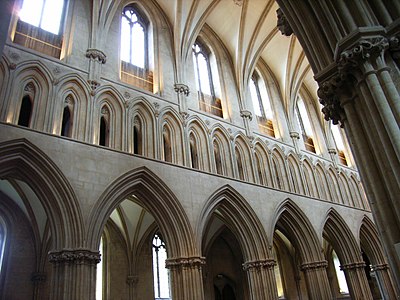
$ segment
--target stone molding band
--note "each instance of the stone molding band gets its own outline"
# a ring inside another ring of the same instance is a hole
[[[328,265],[328,262],[325,260],[322,261],[310,262],[302,264],[301,266],[301,270],[303,271],[307,271],[317,269],[326,269]]]
[[[98,264],[101,260],[101,256],[99,251],[93,251],[86,249],[66,249],[58,251],[53,251],[49,252],[49,262],[56,264],[71,264],[78,265],[83,264],[90,265],[94,265]]]
[[[167,259],[166,262],[166,267],[170,269],[179,268],[201,268],[204,264],[205,266],[206,261],[204,257],[184,257],[180,258],[175,258]]]
[[[189,96],[190,93],[189,88],[187,85],[179,83],[175,83],[177,84],[174,84],[174,89],[176,93],[180,94],[184,94],[185,96]]]
[[[272,269],[276,265],[276,261],[273,259],[267,259],[263,260],[249,261],[242,264],[243,270],[246,271],[255,269],[259,269],[263,268]]]
[[[372,268],[375,271],[385,270],[389,269],[389,268],[388,264],[384,263],[384,264],[373,265]]]
[[[340,266],[340,269],[344,271],[344,270],[361,269],[365,268],[366,265],[364,261],[360,262],[356,262],[348,264],[343,264],[345,265]]]

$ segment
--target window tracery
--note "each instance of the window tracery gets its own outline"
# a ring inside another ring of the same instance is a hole
[[[195,74],[200,110],[207,112],[220,117],[223,117],[223,114],[221,100],[216,97],[214,88],[213,79],[210,63],[210,50],[198,39],[192,47],[194,67],[195,67]]]
[[[136,5],[128,5],[123,9],[121,19],[121,50],[120,54],[121,60],[121,80],[125,82],[152,92],[153,90],[153,74],[149,69],[149,53],[148,33],[149,21]]]
[[[312,128],[311,122],[309,117],[307,109],[303,100],[301,97],[298,97],[296,102],[295,113],[302,135],[303,140],[306,150],[316,153],[314,142],[314,134]]]
[[[275,137],[273,122],[273,113],[270,102],[269,96],[267,91],[263,89],[260,89],[259,81],[261,80],[258,74],[254,72],[249,84],[250,91],[253,104],[254,111],[257,118],[257,121],[261,132],[266,134],[272,137]]]
[[[166,300],[171,299],[170,292],[170,286],[169,273],[165,266],[165,262],[167,258],[167,251],[166,246],[159,234],[155,234],[152,241],[153,257],[153,268],[154,284],[154,288],[155,300]]]

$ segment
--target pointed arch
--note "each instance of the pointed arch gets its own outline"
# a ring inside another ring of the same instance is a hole
[[[189,137],[192,133],[196,140],[196,148],[200,170],[209,171],[211,170],[210,156],[208,143],[208,139],[207,128],[203,121],[196,115],[188,120],[188,131]]]
[[[314,174],[313,170],[313,166],[310,160],[306,157],[302,160],[303,171],[304,175],[304,183],[307,193],[309,196],[317,198],[318,196],[318,192]]]
[[[10,95],[4,99],[5,102],[4,107],[7,111],[6,121],[15,124],[18,122],[20,108],[26,92],[24,88],[31,84],[34,88],[34,98],[31,99],[32,105],[32,112],[30,126],[32,128],[43,131],[48,131],[47,125],[51,114],[45,114],[50,109],[51,103],[49,100],[50,95],[52,95],[52,75],[45,65],[39,61],[27,61],[17,66],[11,85]]]
[[[184,165],[183,132],[182,124],[180,116],[176,112],[169,107],[161,112],[159,117],[160,135],[161,140],[159,145],[163,145],[165,151],[167,145],[170,149],[171,158],[170,162],[175,164]],[[166,154],[164,150],[164,160],[169,161],[165,158]],[[169,143],[169,146],[166,144]]]
[[[328,169],[327,175],[328,185],[329,191],[330,189],[331,200],[336,203],[342,203],[342,198],[341,200],[340,194],[338,188],[339,184],[338,183],[337,176],[337,172],[331,165]]]
[[[141,167],[130,171],[122,175],[109,184],[98,200],[89,217],[88,228],[86,235],[89,243],[94,250],[98,246],[104,226],[112,212],[117,206],[121,202],[128,197],[134,195],[137,202],[153,216],[158,224],[168,246],[170,251],[168,257],[189,257],[197,254],[193,238],[193,233],[187,216],[180,202],[164,182],[155,174],[145,167]]]
[[[121,138],[124,134],[124,125],[125,121],[124,106],[122,100],[123,99],[119,92],[118,92],[113,88],[107,87],[102,88],[104,89],[100,89],[96,95],[94,102],[95,107],[93,115],[93,139],[95,143],[99,143],[99,135],[102,116],[108,123],[109,129],[108,147],[117,149],[118,150],[124,150],[124,140]],[[109,113],[106,119],[105,113]],[[106,107],[107,111],[104,110]]]
[[[347,264],[356,262],[363,261],[361,255],[361,251],[355,238],[345,221],[335,209],[331,208],[327,213],[324,223],[323,236],[333,247],[338,255],[339,259],[342,264]]]
[[[313,227],[305,214],[291,199],[287,199],[279,205],[275,211],[273,219],[273,226],[270,232],[271,236],[276,229],[277,229],[283,233],[289,238],[291,242],[299,252],[301,261],[304,264],[310,262],[323,261],[324,259],[321,253],[321,244]]]
[[[40,200],[49,219],[51,233],[54,249],[60,249],[83,244],[83,223],[81,214],[76,196],[72,188],[67,179],[51,159],[37,147],[25,139],[16,140],[0,143],[0,178],[12,178],[21,180],[27,183],[30,187],[37,195]]]
[[[270,164],[270,158],[266,149],[262,142],[256,140],[254,148],[255,161],[256,173],[258,177],[258,182],[259,184],[268,186],[272,187],[273,183],[271,175]]]
[[[155,158],[156,148],[155,150],[156,141],[155,134],[156,130],[155,126],[156,122],[154,115],[154,110],[148,101],[148,100],[143,97],[137,97],[132,100],[129,104],[127,113],[128,117],[128,124],[127,133],[128,137],[127,141],[128,143],[127,147],[129,152],[133,153],[135,145],[133,139],[135,126],[138,124],[135,124],[135,120],[139,120],[140,124],[140,132],[137,133],[142,137],[141,141],[142,145],[142,155],[151,158]]]
[[[360,245],[362,249],[366,252],[368,257],[373,265],[378,265],[387,264],[384,253],[384,249],[382,248],[382,244],[376,226],[370,218],[365,215],[362,221],[359,232],[360,241]]]
[[[270,252],[268,246],[268,241],[266,233],[259,219],[254,211],[242,195],[229,185],[225,185],[213,193],[208,199],[200,213],[198,219],[199,220],[196,226],[196,231],[198,238],[204,235],[206,227],[214,213],[218,210],[218,214],[236,237],[241,245],[245,261],[260,260],[270,258]],[[202,249],[202,245],[198,245],[198,249]],[[200,238],[197,243],[202,243]]]
[[[251,152],[248,141],[247,137],[241,132],[239,132],[234,139],[236,164],[239,179],[246,180],[244,181],[254,182],[253,173],[251,162],[252,161],[251,156]]]
[[[60,78],[55,91],[56,97],[56,105],[54,105],[54,116],[61,116],[53,120],[53,133],[60,133],[62,126],[61,122],[62,118],[63,110],[68,103],[65,103],[68,97],[72,97],[74,102],[73,109],[73,113],[71,116],[72,128],[71,137],[80,140],[85,141],[89,141],[90,127],[91,121],[90,112],[92,104],[90,100],[91,97],[89,93],[90,88],[87,82],[78,75],[75,74],[71,75],[70,74]]]
[[[332,200],[327,180],[325,171],[323,167],[322,167],[320,163],[317,163],[315,167],[315,179],[316,181],[319,198],[325,200],[332,201]]]
[[[272,151],[271,159],[272,167],[272,172],[273,176],[274,187],[281,190],[289,190],[289,186],[288,184],[286,171],[284,154],[279,147],[274,147]]]
[[[357,207],[355,202],[354,201],[350,192],[350,189],[348,183],[348,179],[347,175],[344,172],[340,172],[338,178],[339,188],[340,194],[342,201],[343,204],[348,205],[353,207]]]
[[[218,174],[233,177],[233,169],[231,161],[232,154],[230,144],[229,133],[222,127],[218,125],[212,129],[211,134],[211,141],[214,151],[214,160],[217,171]],[[222,173],[218,172],[218,164],[220,164],[220,169]]]
[[[300,170],[300,163],[297,157],[298,156],[293,153],[289,153],[287,157],[288,167],[288,173],[289,181],[291,184],[291,188],[293,192],[300,194],[305,194],[304,189],[303,182]]]

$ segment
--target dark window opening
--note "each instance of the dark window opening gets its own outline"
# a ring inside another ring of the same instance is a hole
[[[32,111],[32,104],[30,96],[27,95],[23,97],[20,110],[18,122],[18,125],[28,127],[30,126],[30,122]]]
[[[65,106],[64,108],[62,122],[61,136],[70,137],[71,137],[71,115],[70,110],[68,106]]]
[[[104,146],[108,146],[108,127],[107,122],[104,116],[102,116],[100,120],[100,130],[99,145]]]

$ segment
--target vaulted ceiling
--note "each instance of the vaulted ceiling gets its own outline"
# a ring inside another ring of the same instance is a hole
[[[291,98],[295,96],[301,84],[304,84],[308,91],[317,99],[316,91],[317,86],[311,69],[300,44],[294,35],[288,37],[281,34],[277,27],[277,18],[276,11],[279,7],[275,1],[270,0],[154,0],[165,13],[173,30],[176,47],[175,52],[183,51],[182,56],[190,48],[201,29],[205,26],[211,28],[222,42],[230,54],[234,68],[235,76],[239,89],[244,88],[248,79],[257,63],[265,63],[272,72],[279,85],[280,91],[286,107]]]

